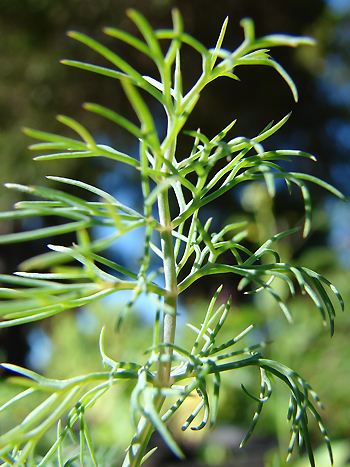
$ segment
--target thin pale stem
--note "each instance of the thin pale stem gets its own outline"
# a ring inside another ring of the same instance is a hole
[[[174,245],[172,235],[172,226],[169,206],[168,191],[159,194],[158,203],[159,216],[161,227],[161,243],[162,247],[165,284],[166,295],[164,299],[165,305],[162,342],[164,344],[173,344],[175,339],[176,323],[177,285],[176,268],[174,252]],[[124,460],[123,467],[138,467],[141,463],[146,451],[151,436],[154,430],[152,423],[146,417],[142,417],[138,425],[136,433],[132,441]],[[163,362],[159,363],[157,379],[157,384],[162,387],[171,385],[170,375],[171,373],[171,348],[165,348],[163,352],[169,354],[170,358]],[[158,396],[154,403],[157,410],[160,411],[164,402],[164,396]]]
[[[171,229],[172,229],[171,220],[169,209],[168,193],[163,193],[160,197],[158,202],[160,221],[164,229],[161,233],[162,250],[164,261],[163,265],[164,269],[165,287],[167,294],[165,298],[166,311],[164,315],[163,332],[163,344],[173,344],[175,339],[176,321],[177,286],[176,269],[174,251],[174,247]],[[165,386],[169,385],[170,378],[171,362],[169,358],[169,362],[161,363],[159,367],[158,376],[160,385]],[[170,348],[167,352],[171,352]]]
[[[146,453],[146,450],[151,436],[154,430],[152,423],[145,417],[142,417],[138,424],[137,430],[127,451],[122,467],[136,467],[140,466],[143,458]],[[160,410],[164,402],[164,397],[159,396],[159,400],[155,401],[155,409]]]

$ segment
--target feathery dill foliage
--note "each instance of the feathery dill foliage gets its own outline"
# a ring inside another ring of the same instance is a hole
[[[14,211],[0,214],[2,219],[21,219],[39,216],[59,216],[67,221],[58,225],[0,236],[0,244],[21,242],[76,232],[76,240],[71,246],[47,245],[51,251],[24,262],[22,272],[1,276],[0,328],[38,321],[70,309],[79,308],[121,290],[134,291],[129,309],[141,293],[155,295],[158,310],[155,315],[153,345],[146,353],[140,352],[139,362],[117,362],[105,354],[103,329],[100,338],[101,371],[62,380],[49,379],[29,370],[4,362],[1,367],[13,373],[7,381],[25,388],[0,408],[9,418],[19,402],[28,399],[28,414],[22,422],[0,436],[0,457],[5,465],[43,466],[52,462],[64,466],[66,461],[64,446],[74,427],[79,433],[79,462],[98,463],[84,414],[115,385],[125,380],[135,382],[130,399],[131,410],[135,425],[135,433],[126,454],[123,466],[138,466],[154,452],[147,447],[152,432],[157,430],[171,450],[179,457],[184,456],[166,424],[191,394],[199,395],[199,404],[183,423],[182,429],[198,430],[216,422],[221,372],[256,366],[260,373],[261,389],[258,397],[251,396],[258,404],[252,423],[242,444],[250,437],[263,407],[271,396],[273,380],[280,380],[290,390],[290,402],[287,416],[291,426],[291,439],[288,449],[288,457],[298,447],[307,452],[312,466],[314,461],[308,426],[309,417],[315,418],[332,458],[330,442],[318,410],[320,403],[317,395],[302,377],[281,363],[263,358],[259,343],[249,347],[240,343],[251,330],[251,325],[226,342],[219,339],[232,301],[216,306],[221,286],[211,299],[199,328],[189,324],[194,333],[193,345],[182,349],[175,340],[177,297],[203,277],[214,274],[239,275],[239,290],[250,288],[247,293],[267,292],[274,298],[287,319],[291,320],[289,309],[272,283],[276,277],[287,284],[292,295],[299,289],[313,301],[332,334],[334,329],[334,296],[343,309],[341,295],[328,280],[310,269],[284,263],[273,248],[274,243],[298,229],[292,229],[276,234],[252,252],[242,242],[245,226],[243,222],[224,225],[219,232],[212,233],[209,220],[204,223],[200,218],[200,209],[242,183],[258,180],[265,182],[270,195],[275,196],[275,179],[283,179],[289,189],[294,184],[300,189],[305,205],[304,237],[309,233],[311,208],[307,182],[312,182],[341,197],[337,189],[310,175],[287,171],[278,163],[294,157],[315,158],[299,150],[281,150],[265,151],[262,143],[287,123],[288,115],[276,124],[270,124],[253,138],[228,135],[235,123],[231,122],[214,137],[207,137],[198,130],[185,132],[193,142],[192,152],[179,160],[177,141],[204,88],[219,77],[228,77],[237,80],[236,71],[240,65],[264,65],[274,68],[287,83],[296,102],[299,96],[290,75],[268,54],[272,47],[311,44],[310,38],[272,35],[256,39],[252,20],[243,19],[244,40],[235,51],[222,48],[228,20],[223,23],[215,48],[209,49],[184,32],[180,12],[173,10],[173,29],[154,30],[140,13],[131,10],[127,13],[142,35],[142,40],[116,28],[105,28],[105,33],[130,45],[153,61],[159,72],[159,78],[144,76],[122,57],[86,35],[78,32],[69,32],[69,36],[104,57],[111,66],[105,67],[73,60],[62,60],[67,65],[118,80],[139,121],[136,125],[114,110],[94,103],[85,104],[85,109],[127,130],[139,143],[139,159],[108,146],[98,144],[88,129],[71,117],[59,115],[58,120],[76,135],[71,137],[25,128],[26,134],[39,141],[29,148],[40,153],[35,160],[104,157],[129,166],[139,174],[143,198],[143,212],[135,211],[105,191],[78,180],[56,177],[47,177],[62,185],[73,185],[81,189],[82,198],[57,189],[9,184],[5,186],[33,196],[36,200],[18,202]],[[102,255],[121,236],[140,227],[144,229],[144,254],[138,271],[131,271]],[[202,58],[202,72],[191,89],[185,90],[182,85],[181,45],[191,47]],[[164,107],[167,119],[167,130],[164,140],[160,140],[151,110],[144,99],[144,93],[149,95]],[[41,439],[53,426],[57,426],[57,438],[46,454],[40,457],[35,448]],[[157,285],[149,268],[154,254],[161,259],[164,286]],[[90,240],[89,229],[100,225],[114,227],[114,233],[104,238]],[[32,407],[32,395],[40,393],[44,398],[40,405]],[[170,195],[177,199],[176,211],[168,205]],[[99,201],[91,202],[84,199],[91,194],[97,195]],[[169,47],[164,55],[160,42],[165,40]],[[222,262],[227,252],[232,253],[230,263]],[[260,261],[266,255],[272,262]],[[117,323],[122,326],[123,314]]]

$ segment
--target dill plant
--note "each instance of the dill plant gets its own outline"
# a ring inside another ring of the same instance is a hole
[[[66,465],[65,444],[70,433],[77,432],[78,462],[98,464],[85,413],[115,385],[126,380],[135,382],[129,403],[136,430],[127,450],[123,466],[139,466],[155,451],[147,447],[153,431],[157,431],[171,450],[180,458],[184,455],[166,425],[187,398],[196,393],[198,405],[183,423],[182,429],[198,430],[216,421],[222,373],[248,367],[258,368],[261,382],[260,395],[252,397],[258,406],[242,446],[250,437],[263,407],[270,398],[275,380],[280,380],[291,392],[287,417],[292,428],[288,456],[298,447],[307,452],[311,466],[315,465],[309,431],[309,416],[316,420],[332,458],[330,441],[318,410],[320,403],[317,395],[303,378],[282,363],[262,357],[260,343],[248,346],[241,343],[254,326],[240,330],[239,334],[226,341],[219,338],[232,302],[216,305],[222,286],[210,297],[200,327],[189,325],[193,331],[193,343],[185,348],[178,345],[175,335],[178,297],[203,278],[215,274],[237,275],[240,279],[238,290],[270,294],[288,320],[292,319],[286,302],[275,287],[276,279],[286,284],[292,295],[299,289],[313,301],[323,320],[333,335],[336,300],[343,309],[343,301],[338,291],[326,278],[307,268],[284,263],[273,246],[278,240],[297,231],[299,227],[275,234],[252,252],[244,243],[245,223],[230,223],[213,233],[210,220],[201,219],[201,209],[242,183],[257,181],[265,182],[269,195],[275,196],[275,179],[283,179],[289,189],[295,184],[301,192],[305,206],[304,237],[310,232],[311,206],[307,182],[314,183],[342,198],[335,188],[313,176],[285,170],[284,162],[296,157],[315,159],[312,155],[299,150],[264,150],[262,143],[280,129],[288,120],[288,115],[277,123],[270,124],[254,137],[228,136],[234,126],[234,120],[212,138],[194,129],[185,132],[192,141],[192,150],[188,155],[178,154],[177,142],[204,88],[217,78],[226,77],[236,81],[238,68],[243,65],[264,65],[274,68],[287,83],[296,102],[298,98],[296,86],[285,70],[268,53],[275,46],[311,45],[312,39],[278,34],[257,38],[250,18],[242,20],[244,39],[236,50],[230,51],[222,47],[227,25],[225,20],[214,48],[209,49],[185,32],[179,11],[173,10],[173,29],[154,30],[140,13],[131,10],[127,13],[139,30],[142,39],[115,28],[105,28],[104,33],[133,47],[153,61],[160,75],[156,77],[145,76],[115,52],[81,32],[68,32],[69,36],[104,57],[110,66],[105,67],[74,60],[62,60],[65,65],[109,77],[120,83],[139,123],[135,124],[114,110],[95,103],[83,104],[86,110],[114,123],[134,136],[139,141],[139,158],[135,158],[112,147],[99,144],[89,130],[73,118],[60,115],[57,119],[76,135],[71,137],[25,128],[25,134],[39,141],[31,146],[39,160],[103,157],[125,165],[138,174],[143,194],[143,213],[132,209],[107,192],[78,180],[48,176],[59,185],[73,186],[81,190],[82,197],[44,186],[26,186],[10,183],[5,185],[36,199],[18,202],[14,211],[2,213],[2,219],[22,219],[40,216],[58,216],[65,220],[61,224],[0,236],[0,244],[9,244],[76,232],[76,241],[70,245],[48,245],[49,251],[26,261],[15,275],[1,275],[1,328],[39,321],[70,309],[76,309],[123,290],[132,291],[132,300],[118,318],[118,327],[122,326],[125,315],[142,293],[151,295],[157,306],[154,321],[152,347],[141,351],[137,362],[116,361],[106,354],[102,329],[100,339],[101,371],[61,380],[47,378],[33,371],[8,363],[1,364],[10,374],[7,382],[25,388],[0,407],[0,412],[8,418],[22,400],[27,400],[28,413],[22,421],[0,436],[0,457],[4,465],[23,466]],[[137,272],[113,261],[103,254],[117,239],[133,230],[142,228],[144,232],[144,253]],[[181,50],[185,44],[202,58],[202,71],[192,87],[186,90],[182,87]],[[166,136],[160,139],[152,112],[145,99],[147,93],[164,108],[167,121]],[[42,437],[56,425],[57,438],[48,451],[40,455],[36,448]],[[107,237],[92,239],[88,232],[93,226],[113,226],[114,232]],[[160,258],[163,268],[157,272],[164,280],[158,282],[151,267],[153,255]],[[43,401],[35,406],[34,394],[43,394]],[[99,201],[87,201],[85,197],[94,194]],[[176,200],[176,206],[170,205],[170,196]],[[161,40],[168,44],[164,54]]]

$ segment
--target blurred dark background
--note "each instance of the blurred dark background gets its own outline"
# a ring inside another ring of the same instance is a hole
[[[315,37],[316,47],[303,47],[296,50],[284,48],[274,50],[273,54],[291,74],[299,90],[300,100],[296,106],[287,87],[272,69],[243,67],[237,71],[241,81],[222,80],[205,91],[199,106],[190,119],[188,129],[201,128],[202,133],[212,136],[234,118],[239,119],[233,131],[235,135],[254,136],[272,120],[277,121],[290,111],[292,115],[287,125],[266,144],[268,148],[300,149],[317,155],[317,164],[306,160],[293,164],[292,169],[311,173],[333,184],[346,195],[350,195],[350,2],[346,0],[222,0],[214,2],[206,0],[151,0],[147,1],[115,0],[0,0],[0,181],[46,184],[45,175],[62,175],[98,185],[137,205],[138,199],[133,183],[120,169],[102,161],[75,162],[33,162],[27,148],[29,141],[20,131],[23,125],[50,131],[62,131],[54,116],[59,113],[70,115],[85,123],[101,143],[105,142],[130,153],[136,150],[135,142],[126,135],[84,111],[80,105],[86,101],[102,103],[132,117],[118,82],[65,67],[58,62],[64,57],[103,64],[93,53],[65,36],[66,30],[75,29],[89,34],[128,57],[143,74],[152,74],[152,69],[146,60],[125,46],[103,35],[101,27],[111,25],[136,33],[135,29],[124,13],[130,6],[143,12],[155,28],[171,26],[171,8],[178,7],[184,17],[185,29],[208,47],[214,46],[223,20],[228,14],[230,21],[224,46],[231,50],[243,40],[239,20],[247,15],[255,19],[257,35],[280,32]],[[348,335],[350,318],[341,316],[332,343],[317,321],[313,321],[314,310],[300,299],[295,308],[304,310],[293,329],[284,324],[271,326],[274,342],[271,352],[308,377],[327,402],[326,418],[332,434],[339,442],[339,466],[345,465],[349,450],[347,442],[350,436],[349,357]],[[314,228],[309,239],[286,242],[283,247],[285,256],[317,269],[335,282],[347,300],[348,292],[350,249],[350,206],[311,186],[314,209]],[[59,365],[54,353],[79,335],[79,323],[73,328],[73,317],[67,313],[68,318],[59,317],[49,324],[0,331],[0,359],[42,370]],[[274,231],[300,221],[303,215],[302,203],[298,195],[290,197],[286,190],[279,189],[273,205],[267,198],[264,190],[248,188],[212,207],[210,212],[219,224],[243,211],[252,222],[250,241],[261,241]],[[253,411],[237,382],[228,382],[224,396],[223,423],[204,447],[197,441],[187,440],[189,454],[196,452],[197,465],[231,465],[230,453],[236,449],[236,440]],[[279,450],[285,437],[284,417],[275,408],[261,425],[260,438],[252,442],[251,457],[242,457],[240,465],[284,465]],[[30,244],[1,247],[0,273],[12,273],[21,261],[45,250],[45,242],[37,241]],[[237,296],[237,305],[243,313],[239,313],[237,325],[270,317],[269,312],[256,316],[256,309],[264,306],[241,301]],[[190,86],[201,65],[189,54],[184,56],[185,85]],[[9,209],[18,198],[16,193],[1,187],[0,208]],[[207,289],[205,284],[202,293],[183,304],[195,317]],[[0,234],[32,227],[27,223],[5,222],[0,225]],[[66,344],[62,343],[58,328],[66,331]],[[163,123],[160,115],[157,122],[161,132]],[[275,396],[275,407],[279,407],[279,396]]]

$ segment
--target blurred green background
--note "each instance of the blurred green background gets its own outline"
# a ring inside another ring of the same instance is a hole
[[[33,162],[27,148],[28,140],[21,132],[22,126],[61,131],[54,117],[59,112],[82,120],[100,140],[132,154],[136,150],[135,143],[125,134],[84,112],[81,105],[84,101],[99,102],[132,116],[117,82],[59,65],[60,58],[72,58],[99,63],[93,53],[69,40],[64,33],[71,28],[86,32],[128,57],[143,74],[152,74],[148,62],[125,46],[103,36],[101,28],[109,25],[136,32],[124,14],[127,8],[134,7],[143,12],[155,27],[170,26],[171,8],[177,6],[183,14],[186,30],[209,47],[214,45],[223,20],[228,15],[230,19],[225,48],[234,48],[243,37],[238,21],[247,15],[254,18],[258,35],[277,32],[310,35],[316,38],[317,46],[292,50],[280,49],[274,53],[295,79],[300,93],[300,102],[296,107],[289,92],[273,70],[246,67],[238,72],[241,82],[223,81],[203,93],[201,104],[191,117],[188,127],[213,136],[233,118],[238,118],[235,135],[254,136],[272,120],[278,120],[292,109],[293,113],[287,125],[269,143],[272,147],[302,149],[318,156],[317,165],[307,160],[295,163],[293,169],[312,173],[332,183],[348,195],[350,191],[350,2],[345,0],[222,0],[215,2],[204,0],[150,0],[146,2],[126,0],[0,0],[0,181],[46,184],[45,175],[64,175],[98,185],[137,206],[138,198],[134,183],[118,167],[100,162]],[[228,333],[235,334],[253,322],[261,335],[273,341],[265,353],[293,368],[310,381],[325,403],[324,417],[334,443],[336,467],[347,466],[350,458],[350,379],[349,312],[338,316],[335,335],[331,340],[310,302],[299,296],[292,303],[296,324],[289,326],[268,299],[249,300],[235,292],[234,285],[225,279],[225,291],[234,295],[234,308]],[[286,397],[281,387],[277,389],[259,421],[257,432],[243,452],[237,448],[254,412],[254,404],[241,390],[241,382],[253,393],[258,392],[256,375],[249,370],[226,376],[222,395],[220,422],[214,431],[179,437],[191,465],[252,466],[283,467],[288,438]],[[115,321],[123,301],[104,303],[91,308],[58,316],[47,323],[0,331],[0,359],[24,365],[55,377],[71,376],[100,368],[98,337],[101,326]],[[314,228],[307,241],[296,235],[280,244],[282,258],[316,269],[331,280],[349,303],[350,257],[350,206],[334,199],[313,188]],[[303,215],[301,200],[280,187],[273,204],[260,185],[251,185],[209,208],[208,213],[218,224],[236,218],[249,220],[249,243],[261,242],[274,233],[300,221]],[[127,403],[130,387],[119,386],[90,415],[102,465],[117,466],[132,431]],[[151,341],[150,323],[144,313],[136,310],[121,334],[115,333],[111,324],[107,330],[107,342],[111,353],[118,359],[140,358],[138,349],[146,348]],[[200,323],[202,310],[221,281],[219,276],[184,298],[181,308],[184,319]],[[31,244],[1,247],[0,273],[15,271],[19,262],[46,249],[45,242],[37,241]],[[184,55],[185,85],[190,85],[201,66],[189,53]],[[140,252],[125,245],[110,254],[123,263],[136,261]],[[166,448],[162,447],[149,465],[176,465]],[[1,188],[0,207],[8,210],[17,199],[13,192]],[[0,224],[0,234],[32,227],[25,222]],[[321,447],[318,453],[318,467],[328,465]],[[188,341],[190,332],[180,325],[179,338]],[[301,459],[289,464],[297,467],[308,466],[307,460]],[[0,395],[5,399],[10,390],[1,382]],[[158,124],[161,134],[164,123],[159,115]],[[181,412],[173,424],[180,428]],[[320,442],[315,428],[314,441],[316,447]],[[9,421],[0,420],[1,432]]]

